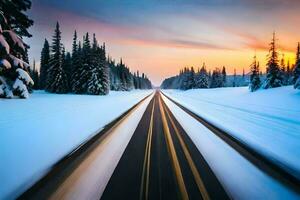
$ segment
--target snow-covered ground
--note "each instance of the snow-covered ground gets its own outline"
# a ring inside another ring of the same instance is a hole
[[[292,173],[300,178],[300,109],[299,105],[300,101],[300,90],[295,90],[290,86],[266,90],[261,90],[252,93],[248,91],[248,87],[232,88],[206,89],[199,89],[186,91],[172,90],[163,90],[165,94],[197,114],[239,139],[245,142],[284,167]]]
[[[44,175],[50,168],[55,163],[64,156],[69,153],[80,144],[91,137],[107,124],[116,118],[152,92],[152,90],[140,90],[142,91],[120,92],[112,92],[107,96],[71,95],[73,94],[63,95],[50,94],[39,91],[31,95],[29,99],[25,100],[20,99],[0,100],[0,181],[0,199],[13,199]]]

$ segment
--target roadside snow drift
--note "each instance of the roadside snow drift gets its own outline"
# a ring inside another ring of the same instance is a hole
[[[83,142],[94,135],[105,126],[152,92],[152,90],[141,91],[121,92],[112,92],[107,96],[71,95],[72,94],[64,95],[49,94],[41,91],[36,92],[27,100],[17,99],[5,100],[0,100],[0,108],[1,112],[0,119],[0,158],[1,162],[0,169],[0,178],[1,182],[0,191],[0,199],[13,199],[29,187],[46,173],[47,173],[51,166]]]
[[[291,86],[258,91],[253,93],[249,92],[247,87],[235,88],[205,89],[199,89],[186,91],[170,90],[164,90],[163,92],[174,100],[232,135],[242,141],[250,145],[282,166],[295,175],[300,177],[300,166],[299,162],[300,154],[300,94],[299,90],[294,90]]]

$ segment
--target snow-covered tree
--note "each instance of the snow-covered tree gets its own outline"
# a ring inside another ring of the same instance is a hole
[[[99,55],[99,62],[98,64],[100,69],[101,75],[101,77],[100,75],[102,85],[101,90],[101,94],[104,95],[108,94],[109,93],[110,85],[110,79],[109,77],[110,73],[109,68],[106,57],[106,53],[105,42],[101,48],[98,47]],[[129,87],[133,88],[133,80],[131,75],[130,73],[131,79],[131,86]]]
[[[254,57],[253,63],[251,64],[250,71],[251,73],[250,78],[249,89],[252,93],[253,92],[257,90],[261,87],[261,82],[259,72],[259,64],[256,59],[256,54]]]
[[[53,93],[59,93],[59,94],[68,92],[68,85],[67,76],[64,70],[62,65],[63,61],[62,49],[61,38],[61,32],[59,27],[59,23],[57,21],[55,32],[53,36],[51,50],[52,53],[50,57],[49,68],[47,72],[48,73],[47,78],[46,86],[45,87],[46,91]]]
[[[40,82],[39,79],[40,78],[39,73],[36,67],[36,63],[34,59],[33,62],[32,66],[33,68],[29,70],[29,73],[35,84],[33,85],[33,89],[37,90],[40,89],[39,82]]]
[[[95,95],[106,94],[109,92],[107,91],[103,92],[104,82],[102,78],[104,78],[103,70],[102,65],[103,64],[104,64],[106,68],[106,62],[105,53],[104,54],[104,58],[100,57],[102,56],[101,54],[103,53],[101,48],[99,46],[94,33],[93,38],[93,43],[91,51],[91,61],[88,69],[87,82],[87,94],[91,94]],[[104,62],[104,63],[101,62],[103,58]]]
[[[0,4],[0,97],[5,98],[11,98],[15,95],[21,98],[28,98],[29,94],[29,89],[34,83],[27,71],[31,68],[27,63],[22,60],[25,56],[28,46],[22,41],[21,36],[30,36],[26,29],[32,24],[32,20],[28,19],[28,17],[21,11],[25,11],[30,8],[31,4],[29,0],[24,6],[22,1],[14,3],[10,1],[5,1]],[[11,11],[11,8],[16,9]],[[17,21],[22,19],[24,21]]]
[[[198,88],[207,88],[209,87],[208,78],[208,74],[205,66],[205,62],[197,74],[195,80],[197,89]]]
[[[273,33],[273,37],[271,42],[270,44],[270,48],[268,56],[267,69],[267,74],[266,79],[262,86],[265,89],[279,87],[283,85],[283,83],[281,71],[279,65],[277,48],[276,44],[276,40],[275,33]]]
[[[291,85],[292,83],[293,70],[292,69],[290,63],[290,62],[288,59],[286,70],[286,74],[287,78],[286,76],[287,81],[287,85]]]
[[[226,76],[227,78],[226,70],[225,66],[223,66],[222,71],[222,87],[225,87],[226,85]]]
[[[39,84],[41,89],[45,89],[45,87],[47,79],[47,72],[49,68],[50,54],[50,47],[48,41],[45,39],[43,48],[41,53],[40,66],[40,84]]]
[[[294,88],[296,89],[300,89],[300,43],[298,43],[297,51],[296,56],[296,63],[294,68],[293,75]]]
[[[236,69],[234,68],[233,82],[232,85],[233,87],[237,87],[237,80]]]
[[[210,88],[215,88],[222,87],[223,83],[223,79],[221,71],[219,68],[215,68],[217,69],[213,70],[211,81],[210,86]]]

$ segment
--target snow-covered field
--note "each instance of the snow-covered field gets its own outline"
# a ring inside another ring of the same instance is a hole
[[[142,99],[152,92],[152,90],[140,90],[142,91],[120,92],[112,92],[107,96],[72,95],[73,94],[63,95],[48,94],[41,91],[36,92],[27,100],[18,99],[6,100],[0,100],[0,178],[1,182],[0,187],[0,199],[13,199],[45,174],[51,166],[64,156],[69,153],[77,146],[92,136],[107,124],[116,118]]]
[[[233,88],[205,89],[201,89],[185,91],[173,90],[163,90],[165,94],[202,117],[241,140],[256,148],[259,151],[281,165],[300,178],[300,105],[300,90],[295,90],[290,86],[266,90],[260,90],[253,93],[249,92],[247,87]]]

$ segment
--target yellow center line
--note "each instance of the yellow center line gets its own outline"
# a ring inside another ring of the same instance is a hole
[[[198,188],[204,200],[209,200],[210,198],[208,193],[203,182],[199,173],[194,162],[193,162],[192,158],[184,141],[172,118],[171,117],[169,111],[166,107],[166,105],[164,105],[165,110],[172,125],[179,140],[179,141],[184,153],[190,167],[195,180]]]
[[[141,187],[140,195],[140,199],[143,200],[144,188],[145,173],[146,167],[146,162],[147,164],[146,181],[146,186],[145,199],[147,200],[148,198],[148,194],[149,178],[150,164],[151,146],[152,137],[153,123],[153,118],[155,101],[155,97],[154,97],[152,109],[151,114],[150,123],[147,138],[145,155],[144,158],[142,175],[141,184],[140,189]]]
[[[169,129],[166,118],[165,114],[161,101],[161,96],[159,96],[159,105],[162,118],[163,127],[165,136],[166,138],[167,144],[171,158],[173,167],[179,188],[181,196],[181,199],[188,200],[189,198],[185,185],[181,170],[179,162],[177,157],[176,152],[171,135]]]

